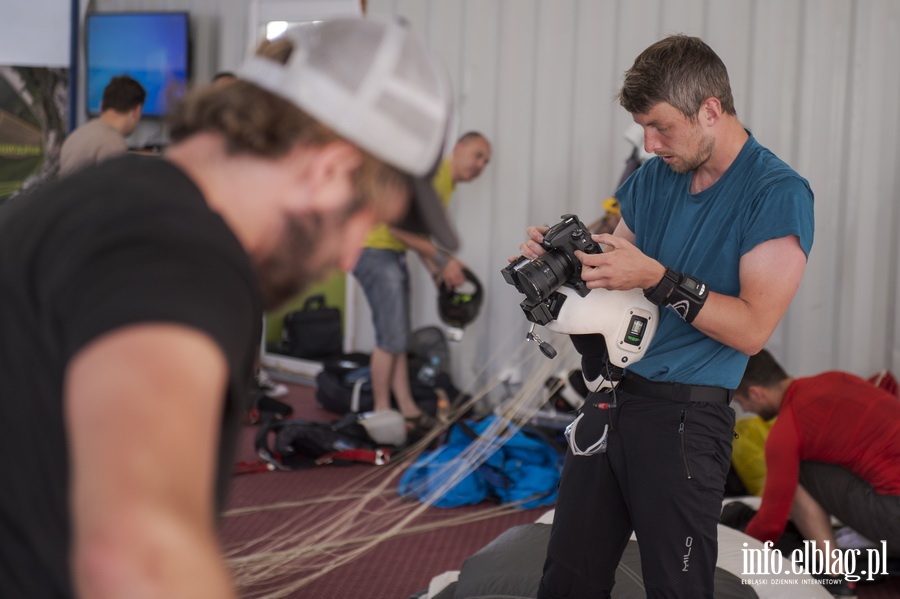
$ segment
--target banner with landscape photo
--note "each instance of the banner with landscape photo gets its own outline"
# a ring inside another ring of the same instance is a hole
[[[67,132],[69,87],[68,69],[60,68],[0,66],[0,205],[18,193],[55,177],[58,167],[60,148]]]

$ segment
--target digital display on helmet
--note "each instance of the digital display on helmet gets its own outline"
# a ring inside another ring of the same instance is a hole
[[[646,318],[636,315],[632,315],[631,319],[627,328],[627,332],[623,340],[626,343],[635,346],[640,346],[643,340],[645,330],[646,330],[648,321]]]

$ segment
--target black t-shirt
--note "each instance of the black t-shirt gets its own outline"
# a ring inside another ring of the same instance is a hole
[[[93,339],[116,328],[140,322],[182,323],[211,335],[227,357],[230,379],[223,409],[218,472],[218,498],[221,505],[261,330],[261,299],[250,259],[222,218],[210,210],[197,186],[168,160],[127,155],[88,169],[0,206],[0,481],[0,598],[71,597],[70,567],[69,473],[62,396],[65,368],[73,356]]]

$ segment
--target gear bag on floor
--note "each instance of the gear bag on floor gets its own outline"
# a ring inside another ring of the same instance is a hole
[[[372,410],[374,405],[368,354],[349,354],[323,362],[323,369],[316,376],[316,401],[323,408],[336,414],[360,413]],[[449,374],[432,368],[430,362],[423,365],[420,371],[411,371],[410,387],[414,399],[420,410],[431,415],[435,415],[438,398],[436,389],[442,389],[450,399],[455,401],[461,394],[451,380]]]
[[[382,465],[390,461],[391,448],[379,446],[368,435],[366,430],[355,416],[330,423],[317,422],[299,419],[285,420],[267,419],[261,423],[255,438],[255,447],[257,454],[267,465],[269,470],[294,470],[329,464],[364,463]]]

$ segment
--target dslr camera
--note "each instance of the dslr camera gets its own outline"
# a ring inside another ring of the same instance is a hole
[[[505,281],[513,286],[527,298],[519,304],[528,320],[539,325],[545,325],[556,318],[566,296],[556,292],[560,286],[565,285],[573,289],[582,297],[586,296],[590,291],[580,276],[581,264],[575,255],[576,249],[591,254],[600,253],[601,249],[598,244],[592,241],[590,231],[575,215],[567,214],[561,217],[561,221],[547,230],[541,245],[548,252],[533,261],[522,256],[501,271]]]

